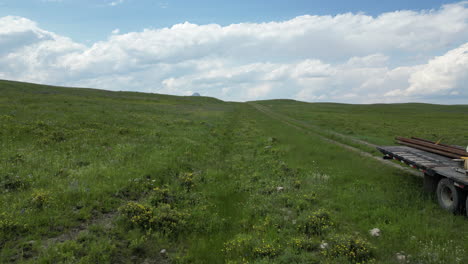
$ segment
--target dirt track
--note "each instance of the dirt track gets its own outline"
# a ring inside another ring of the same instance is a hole
[[[424,177],[423,173],[415,170],[411,168],[400,166],[400,165],[388,160],[385,160],[380,157],[375,156],[369,153],[357,148],[321,135],[316,132],[319,131],[326,133],[349,140],[355,143],[374,148],[378,146],[377,145],[364,141],[347,136],[336,132],[324,131],[320,128],[303,122],[281,114],[272,111],[268,108],[264,106],[260,105],[256,103],[250,102],[249,104],[256,109],[266,115],[270,117],[288,125],[294,128],[305,132],[313,135],[322,139],[323,140],[342,147],[348,150],[358,153],[359,155],[371,158],[391,167],[397,168],[415,176],[420,177]]]

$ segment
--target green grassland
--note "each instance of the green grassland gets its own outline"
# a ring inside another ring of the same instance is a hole
[[[205,97],[186,97],[54,87],[6,81],[0,82],[0,263],[390,263],[397,263],[396,254],[401,252],[409,263],[466,263],[468,259],[468,227],[466,217],[451,215],[439,209],[432,196],[422,192],[422,180],[357,154],[271,117],[247,103],[231,103]],[[326,130],[332,130],[377,144],[391,144],[395,135],[424,137],[431,139],[442,137],[450,144],[467,144],[466,128],[467,106],[440,106],[416,104],[359,106],[330,104],[311,104],[289,101],[263,101],[259,104],[271,110]],[[382,229],[381,237],[371,237],[368,231],[375,227]]]
[[[320,128],[337,132],[380,145],[393,144],[395,136],[409,137],[413,136],[436,141],[441,140],[446,143],[467,146],[468,142],[468,105],[436,105],[416,103],[398,104],[355,105],[330,103],[306,103],[289,100],[273,100],[257,102],[274,111],[308,124],[314,125]]]

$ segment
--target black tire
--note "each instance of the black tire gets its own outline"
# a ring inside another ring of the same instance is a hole
[[[454,213],[460,212],[459,211],[462,200],[462,194],[460,190],[456,188],[451,180],[444,178],[439,181],[436,192],[439,205],[445,210]]]
[[[468,194],[467,196],[465,206],[465,211],[467,217],[468,215]]]

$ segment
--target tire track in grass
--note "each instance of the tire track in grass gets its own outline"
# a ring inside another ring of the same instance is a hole
[[[67,232],[61,234],[55,237],[45,239],[42,243],[42,247],[46,249],[55,244],[62,243],[66,242],[70,240],[76,240],[81,233],[88,231],[90,226],[97,225],[104,227],[104,229],[109,230],[113,227],[113,221],[118,212],[117,210],[107,213],[103,214],[79,225],[79,226],[73,228]]]
[[[92,226],[99,226],[108,231],[112,230],[115,225],[114,221],[118,214],[118,206],[115,210],[92,217],[88,220],[79,224],[78,226],[73,227],[67,231],[53,237],[46,237],[41,240],[39,244],[40,244],[42,251],[37,253],[43,253],[47,251],[50,247],[70,241],[74,241],[78,239],[80,235],[85,233],[89,231]],[[123,199],[121,206],[127,202],[132,200]],[[32,260],[37,259],[38,255],[33,255],[35,256],[31,256]],[[145,197],[143,197],[135,201],[139,201]]]
[[[405,171],[405,172],[418,177],[422,177],[425,175],[420,172],[413,169],[408,168],[400,166],[400,165],[373,155],[369,153],[357,148],[332,139],[324,136],[318,133],[317,130],[319,130],[323,133],[323,131],[316,127],[283,115],[273,112],[267,108],[256,103],[250,102],[248,104],[260,112],[273,119],[275,119],[296,129],[315,136],[323,140],[333,144],[337,145],[346,149],[357,153],[362,156],[366,157],[371,158],[378,161],[383,164]],[[330,134],[345,138],[357,143],[365,145],[373,148],[377,147],[377,145],[347,136],[341,134],[336,132],[330,132]]]
[[[232,162],[232,156],[236,154],[236,132],[242,124],[241,117],[241,110],[237,109],[226,117],[226,121],[220,131],[217,132],[218,136],[213,143],[213,153],[206,159],[211,159],[213,163],[208,167],[214,180],[208,183],[204,187],[203,192],[208,194],[209,199],[216,205],[213,210],[213,214],[225,220],[222,232],[199,235],[195,238],[197,242],[189,248],[190,254],[195,256],[203,263],[225,263],[224,255],[221,253],[225,242],[239,232],[241,224],[239,224],[245,213],[245,209],[241,205],[248,198],[246,194],[238,190],[236,183],[239,179],[239,173]]]
[[[379,146],[363,140],[362,140],[340,133],[334,131],[326,130],[317,126],[301,121],[279,113],[273,111],[266,107],[256,103],[250,102],[248,103],[253,106],[257,109],[271,116],[275,116],[279,119],[284,120],[314,131],[321,134],[328,134],[351,141],[357,144],[363,145],[368,147],[375,148]]]

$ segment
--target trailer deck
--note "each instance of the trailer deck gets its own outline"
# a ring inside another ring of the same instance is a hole
[[[442,176],[453,180],[459,188],[466,189],[468,190],[468,177],[467,173],[463,168],[463,164],[452,159],[444,156],[418,149],[406,146],[382,146],[376,148],[385,155],[384,158],[397,160],[423,172],[425,174],[431,176]]]

